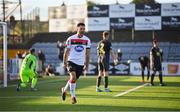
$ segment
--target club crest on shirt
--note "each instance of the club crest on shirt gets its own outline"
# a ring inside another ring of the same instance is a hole
[[[76,50],[74,51],[81,52],[84,50],[84,47],[80,45],[76,46],[74,49]]]
[[[157,52],[156,55],[159,56],[161,55],[160,52]]]

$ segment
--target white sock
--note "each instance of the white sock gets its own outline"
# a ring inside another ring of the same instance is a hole
[[[69,83],[70,85],[70,92],[72,97],[75,97],[75,93],[76,83]]]
[[[69,85],[69,80],[68,80],[64,88],[65,93],[68,89]]]

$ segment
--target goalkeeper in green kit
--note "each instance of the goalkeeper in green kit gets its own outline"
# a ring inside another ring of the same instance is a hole
[[[37,89],[35,87],[37,83],[37,79],[36,64],[37,60],[35,54],[35,49],[30,49],[29,52],[28,56],[27,54],[26,56],[23,60],[20,71],[19,76],[20,74],[21,83],[19,83],[17,87],[17,91],[20,91],[22,86],[22,88],[28,87],[27,86],[27,85],[30,79],[31,81],[31,89],[32,91],[36,91]]]

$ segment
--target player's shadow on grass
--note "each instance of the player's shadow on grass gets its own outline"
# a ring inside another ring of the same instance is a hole
[[[1,108],[1,111],[6,110],[12,111],[10,110],[17,111],[21,111],[19,110],[28,111],[71,111],[69,112],[76,111],[159,111],[157,110],[166,111],[175,111],[180,110],[180,109],[167,108],[163,107],[159,108],[152,107],[130,106],[120,106],[122,105],[116,106],[100,105],[91,105],[83,104],[85,105],[79,104],[74,104],[76,105],[68,104],[47,104],[49,103],[45,104],[44,103],[42,104],[26,104],[22,106],[23,105],[13,105],[17,107],[9,108],[5,107]]]
[[[142,84],[144,84],[138,81],[117,81],[119,82],[110,81],[110,85],[114,85],[125,86],[137,86]]]
[[[113,85],[122,86],[137,86],[143,84],[141,82],[137,81],[127,81],[125,80],[129,78],[123,78],[121,79],[111,79],[113,80],[109,79],[109,83],[110,87],[111,85],[115,86]],[[96,86],[96,79],[89,79],[91,80],[87,79],[89,80],[84,79],[80,79],[77,83],[78,86],[76,87],[80,88],[84,88],[88,86]],[[104,82],[102,79],[101,84],[101,86],[104,86]]]
[[[117,98],[119,97],[115,97],[111,95],[106,94],[108,95],[103,95],[103,96],[99,94],[100,95],[94,94],[89,95],[91,94],[77,94],[78,97],[83,98],[90,98],[91,100],[91,98],[104,99],[119,99],[121,97]]]
[[[163,88],[170,87],[180,87],[180,82],[170,82],[166,81],[164,82],[165,86],[160,86],[159,84],[161,83],[158,81],[154,81],[154,86],[148,86],[151,87],[159,87]]]
[[[180,87],[180,82],[165,82],[166,86],[164,86],[164,87],[168,86],[166,87]]]

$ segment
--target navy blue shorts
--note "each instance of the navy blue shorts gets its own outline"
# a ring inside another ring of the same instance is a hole
[[[141,66],[141,70],[145,70],[145,67],[147,67],[148,71],[150,69],[150,65],[148,64],[140,64]]]
[[[101,71],[109,71],[109,58],[103,56],[99,56],[98,59],[98,70]]]
[[[160,64],[155,64],[153,67],[153,71],[162,71],[162,65]]]

